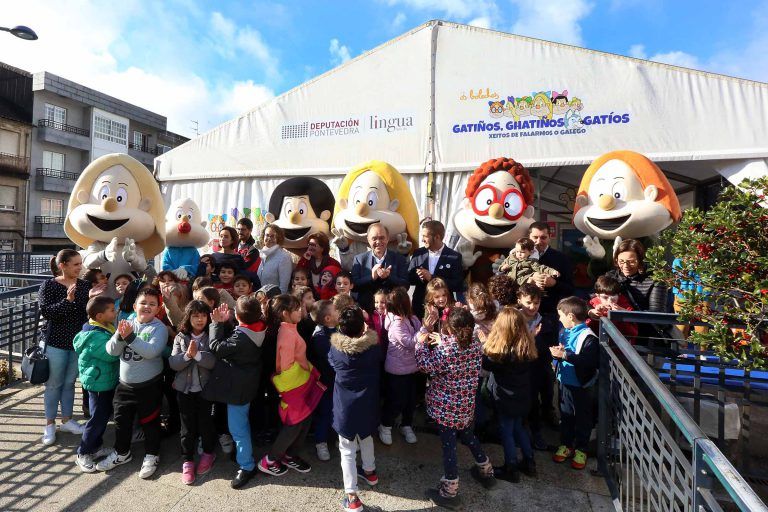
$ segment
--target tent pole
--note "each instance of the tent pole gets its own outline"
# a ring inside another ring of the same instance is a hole
[[[435,137],[436,133],[435,120],[435,101],[436,79],[436,64],[437,38],[440,21],[433,21],[431,29],[430,70],[430,108],[429,117],[430,121],[429,132],[429,152],[427,165],[428,171],[426,201],[424,213],[425,217],[434,218],[436,214],[435,179],[436,181],[435,164]]]

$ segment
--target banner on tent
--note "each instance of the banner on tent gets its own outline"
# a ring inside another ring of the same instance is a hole
[[[369,114],[319,120],[305,121],[281,125],[281,137],[282,141],[309,138],[351,136],[366,134],[384,135],[396,132],[406,132],[414,128],[416,116],[412,113],[369,113]]]

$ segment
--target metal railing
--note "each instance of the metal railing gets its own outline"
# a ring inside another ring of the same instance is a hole
[[[48,119],[40,119],[38,122],[38,127],[49,127],[58,130],[66,132],[72,133],[83,136],[88,137],[90,136],[90,130],[70,125],[53,121]]]
[[[79,176],[77,173],[69,172],[61,170],[49,168],[37,168],[35,173],[39,176],[55,178],[70,180],[77,180]]]
[[[686,411],[676,398],[659,379],[654,370],[620,332],[610,319],[602,319],[600,330],[600,375],[598,389],[598,467],[605,478],[618,510],[709,511],[723,511],[722,502],[729,502],[730,510],[734,505],[741,511],[768,511],[766,506],[720,450]],[[614,315],[613,311],[610,318],[627,320],[625,315]]]
[[[158,150],[157,146],[152,147],[152,146],[143,145],[137,144],[133,142],[129,142],[129,149],[132,149],[146,153],[154,155],[158,155]]]
[[[0,375],[0,390],[22,379],[20,368],[21,359],[26,349],[37,344],[40,338],[40,332],[43,324],[38,303],[38,293],[41,282],[51,276],[8,274],[0,273],[0,281],[15,280],[20,287],[0,292],[0,360],[5,362],[4,375]]]
[[[37,224],[62,224],[63,226],[64,221],[64,217],[54,216],[35,216],[33,221]]]
[[[0,152],[0,167],[12,169],[19,173],[25,174],[29,174],[29,167],[30,159],[27,157]]]
[[[37,275],[46,275],[50,276],[50,259],[53,255],[43,255],[33,254],[29,252],[10,252],[6,253],[0,253],[0,273],[12,273],[24,275],[32,274]]]

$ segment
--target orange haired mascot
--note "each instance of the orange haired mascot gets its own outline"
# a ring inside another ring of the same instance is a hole
[[[590,273],[595,278],[613,265],[613,250],[608,250],[627,238],[639,239],[646,247],[652,245],[651,238],[666,228],[680,220],[682,215],[678,199],[673,188],[659,167],[645,156],[632,151],[623,150],[606,153],[598,158],[586,169],[577,194],[573,220],[575,227],[585,234],[584,245],[587,252],[593,260],[590,264]]]
[[[462,256],[463,267],[470,269],[470,280],[486,282],[492,274],[492,264],[500,257],[504,256],[519,238],[526,236],[529,228],[533,221],[534,209],[532,205],[534,197],[534,185],[529,173],[521,164],[510,158],[497,158],[486,162],[476,169],[470,177],[465,192],[465,197],[458,212],[454,215],[453,223],[461,238],[456,248]]]

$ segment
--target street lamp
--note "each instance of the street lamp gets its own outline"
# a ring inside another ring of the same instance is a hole
[[[26,40],[37,40],[38,38],[37,34],[30,28],[25,26],[16,26],[12,28],[0,27],[0,31],[4,31],[9,32],[13,35],[19,38]]]

